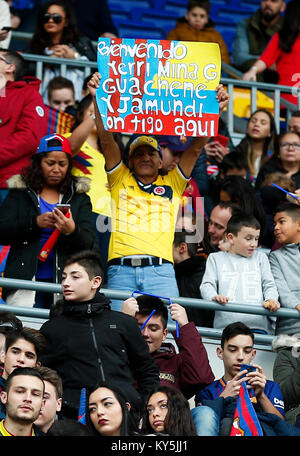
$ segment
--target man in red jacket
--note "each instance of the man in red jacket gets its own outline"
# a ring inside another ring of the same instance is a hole
[[[33,77],[24,77],[25,62],[22,56],[17,52],[0,48],[0,205],[7,193],[7,187],[6,180],[15,174],[19,174],[23,168],[29,165],[31,156],[36,150],[42,137],[47,134],[47,126],[44,103],[39,92],[40,80]]]

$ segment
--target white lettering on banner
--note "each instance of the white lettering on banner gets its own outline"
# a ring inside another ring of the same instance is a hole
[[[111,55],[114,57],[125,57],[128,55],[132,58],[136,56],[139,58],[145,58],[174,59],[182,60],[186,57],[187,51],[186,46],[180,43],[175,44],[174,42],[171,42],[170,49],[163,49],[163,46],[161,44],[153,43],[134,43],[132,47],[128,44],[121,43],[116,45],[113,39],[109,47],[105,41],[98,41],[98,52],[102,55]]]
[[[215,43],[193,43],[177,41],[153,40],[119,39],[99,38],[98,47],[98,65],[101,74],[104,63],[107,69],[103,72],[97,96],[97,102],[106,127],[111,130],[118,131],[114,125],[123,126],[122,131],[130,133],[151,134],[162,134],[163,129],[173,135],[194,136],[215,136],[217,129],[219,112],[217,102],[212,92],[216,89],[220,71],[219,49]],[[124,117],[124,123],[119,119]]]

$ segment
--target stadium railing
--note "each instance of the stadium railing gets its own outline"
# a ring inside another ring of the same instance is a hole
[[[239,303],[228,303],[224,306],[215,302],[198,299],[182,297],[174,297],[170,296],[171,300],[185,307],[189,307],[239,313],[274,316],[286,318],[300,318],[300,314],[297,310],[282,308],[275,312],[271,312],[263,307]],[[0,278],[0,287],[6,287],[14,289],[22,289],[49,292],[56,294],[61,294],[62,290],[60,284],[5,278]],[[44,320],[49,318],[49,310],[27,307],[12,306],[5,304],[0,304],[0,310],[5,310],[10,311],[18,316],[29,317]],[[123,291],[101,288],[101,292],[108,298],[124,300],[132,296],[132,291]],[[197,327],[200,334],[204,337],[216,339],[220,339],[222,331],[215,328]],[[262,334],[255,334],[255,343],[270,346],[275,336]],[[175,325],[167,325],[170,330],[175,329]]]
[[[286,121],[288,121],[293,111],[300,109],[300,88],[296,87],[286,86],[250,81],[244,81],[240,79],[223,77],[222,76],[221,81],[227,88],[230,97],[230,101],[227,110],[226,120],[230,136],[235,144],[239,142],[244,137],[244,133],[241,133],[235,130],[234,99],[234,90],[239,88],[250,89],[250,113],[254,112],[257,107],[257,92],[259,91],[264,93],[274,100],[274,109],[273,113],[278,133],[280,131],[281,111],[281,107],[286,107]],[[55,65],[60,67],[60,75],[65,76],[68,67],[82,68],[86,77],[92,72],[97,70],[97,62],[58,58],[57,59],[50,57],[24,53],[23,56],[27,61],[36,63],[35,74],[37,78],[42,79],[43,75],[43,67],[48,64]],[[289,102],[282,97],[283,93],[293,94],[297,97],[298,105]],[[237,74],[237,70],[222,62],[222,67],[227,74]]]

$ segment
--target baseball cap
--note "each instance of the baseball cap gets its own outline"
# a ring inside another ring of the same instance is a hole
[[[183,152],[190,144],[192,140],[192,137],[184,137],[183,139],[179,136],[167,136],[163,135],[159,137],[158,142],[160,147],[167,147],[169,148],[171,152]]]
[[[162,158],[162,153],[157,141],[157,140],[149,136],[138,136],[130,145],[129,152],[129,156],[139,147],[145,145],[150,146],[158,152],[161,158]]]
[[[66,153],[72,156],[72,151],[70,143],[67,139],[62,136],[58,134],[51,134],[53,135],[48,135],[43,137],[40,142],[39,146],[36,153],[44,153],[54,151],[61,151]],[[51,140],[56,140],[61,144],[53,145],[51,146]]]

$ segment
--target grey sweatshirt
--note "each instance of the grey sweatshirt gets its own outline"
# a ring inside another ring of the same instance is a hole
[[[200,288],[202,298],[206,300],[212,300],[213,297],[219,294],[229,297],[229,303],[235,303],[262,306],[263,302],[268,299],[278,300],[278,294],[274,279],[271,272],[267,255],[258,249],[248,258],[239,255],[222,252],[212,253],[208,256],[205,273]],[[276,317],[270,317],[262,315],[256,315],[232,312],[215,311],[214,328],[223,329],[229,324],[240,320],[252,329],[259,329],[267,331],[268,334],[274,334]]]
[[[286,244],[286,245],[270,253],[269,258],[271,269],[279,294],[279,300],[282,308],[286,308],[295,309],[296,305],[300,305],[300,244]],[[300,319],[292,318],[278,318],[276,326],[276,334],[291,334],[300,333]]]

